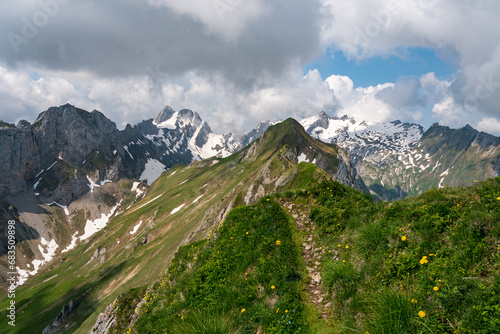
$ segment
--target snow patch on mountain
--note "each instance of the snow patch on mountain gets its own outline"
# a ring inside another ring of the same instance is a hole
[[[62,205],[57,203],[58,202],[53,202],[45,204],[45,205],[49,206],[56,205],[63,209],[67,217],[68,215],[69,217],[69,213],[70,214],[68,209],[67,206]]]
[[[157,126],[159,128],[174,129],[176,128],[176,124],[179,113],[180,112],[175,112],[170,119],[168,119],[160,123],[157,123],[157,120],[153,121],[153,124]]]
[[[42,237],[38,246],[38,250],[39,250],[43,258],[43,260],[36,259],[32,261],[31,265],[33,266],[34,270],[24,270],[16,267],[18,275],[18,280],[17,284],[22,285],[26,282],[29,276],[32,276],[39,272],[40,267],[49,262],[54,258],[56,251],[59,246],[53,238],[50,242]]]
[[[47,169],[48,172],[59,160],[57,160],[51,164]]]
[[[193,154],[193,156],[197,156],[201,160],[207,159],[215,156],[223,158],[228,156],[233,153],[226,148],[226,143],[224,135],[217,135],[212,133],[208,134],[208,138],[206,143],[201,147],[200,147],[195,144],[195,139],[198,134],[200,129],[198,129],[194,136],[193,136],[189,142],[189,148]]]
[[[128,146],[126,145],[123,146],[124,149],[129,155],[131,159],[134,159],[132,155],[128,149]]]
[[[130,233],[131,235],[135,234],[138,230],[142,223],[142,221],[141,221],[135,226],[134,227],[132,231],[130,231]]]
[[[161,194],[151,200],[143,204],[137,208],[130,212],[130,213],[134,212],[139,209],[149,204],[159,198],[163,196],[163,194]]]
[[[186,204],[183,204],[177,207],[171,211],[171,215],[172,215],[180,211],[185,205]]]
[[[144,194],[144,191],[139,188],[140,182],[134,182],[131,189],[131,192],[136,192],[136,198],[137,198],[143,194]]]
[[[61,255],[63,253],[69,252],[67,251],[74,249],[76,246],[76,244],[79,239],[78,235],[78,231],[77,231],[72,235],[72,239],[70,243],[65,249],[61,251]]]
[[[89,237],[101,230],[106,226],[109,221],[110,218],[112,217],[116,210],[119,206],[121,202],[116,205],[116,206],[112,208],[110,212],[107,214],[101,214],[101,217],[97,219],[93,220],[87,220],[86,225],[84,230],[84,234],[78,239],[81,241],[88,239]]]
[[[195,199],[192,203],[193,204],[197,202],[198,202],[198,200],[202,198],[204,195],[203,194],[201,195]]]
[[[302,125],[310,135],[325,142],[330,142],[332,138],[336,137],[343,133],[358,132],[365,129],[369,124],[365,122],[358,122],[352,118],[349,118],[345,116],[341,118],[331,118],[324,113],[320,113],[319,115],[304,119],[300,122]]]

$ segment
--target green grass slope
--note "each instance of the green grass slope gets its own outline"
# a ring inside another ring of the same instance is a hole
[[[168,271],[146,294],[146,302],[141,309],[139,319],[133,328],[134,333],[193,333],[228,333],[237,329],[241,332],[254,333],[263,325],[268,333],[293,332],[304,331],[307,327],[304,322],[304,308],[301,302],[300,285],[301,260],[299,247],[293,238],[293,223],[276,202],[262,199],[258,204],[234,209],[213,233],[209,239],[183,247],[174,258]]]
[[[349,191],[338,185],[324,185],[316,187],[312,192],[315,198],[310,216],[316,225],[316,241],[329,251],[323,254],[322,265],[323,286],[330,292],[327,300],[332,301],[331,322],[340,333],[496,333],[500,331],[500,277],[499,273],[500,243],[500,178],[495,178],[468,188],[431,190],[416,198],[390,203],[371,203],[349,200]]]

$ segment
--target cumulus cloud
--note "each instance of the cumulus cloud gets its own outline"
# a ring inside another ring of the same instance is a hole
[[[485,117],[477,124],[476,128],[480,131],[482,131],[496,135],[500,135],[500,123],[496,118],[486,117]]]
[[[389,105],[394,109],[402,113],[412,113],[417,110],[417,108],[423,107],[425,103],[419,94],[422,86],[419,78],[413,77],[406,78],[402,78],[397,81],[395,85],[383,89],[375,96]]]
[[[389,120],[391,117],[392,111],[389,105],[383,101],[377,98],[377,94],[385,89],[395,86],[392,83],[380,84],[376,86],[353,88],[353,82],[349,77],[337,75],[333,75],[326,79],[326,81],[332,91],[337,97],[341,106],[336,113],[338,116],[347,115],[359,120],[364,120],[372,122],[379,122]]]

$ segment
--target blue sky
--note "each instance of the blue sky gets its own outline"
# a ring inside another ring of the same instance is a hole
[[[341,50],[334,52],[330,49],[313,62],[309,63],[304,66],[304,75],[310,70],[317,69],[324,79],[332,75],[342,75],[350,77],[354,84],[354,88],[373,86],[390,82],[395,83],[399,77],[414,76],[419,77],[430,72],[434,72],[437,78],[441,80],[450,80],[458,69],[451,61],[446,61],[440,58],[435,50],[426,48],[409,48],[400,53],[405,56],[377,56],[372,58],[360,60],[348,59]]]

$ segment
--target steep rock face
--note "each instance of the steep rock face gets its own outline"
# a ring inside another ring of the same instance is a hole
[[[111,147],[118,142],[118,131],[114,123],[107,119],[104,115],[97,111],[89,113],[69,105],[65,106],[56,108],[51,108],[41,114],[37,120],[33,125],[33,136],[40,149],[41,159],[42,165],[47,166],[54,162],[57,158],[65,160],[74,165],[80,166],[86,158],[97,150],[101,151],[110,157],[112,153]]]
[[[27,187],[26,180],[33,178],[40,170],[41,163],[37,145],[34,139],[29,123],[25,121],[20,121],[16,126],[5,123],[0,123],[0,163],[2,167],[0,170],[0,196],[10,196],[27,191]]]
[[[113,303],[107,306],[105,312],[99,314],[99,315],[94,326],[88,334],[108,334],[111,328],[116,325],[116,314],[117,310],[116,306],[116,298]]]

